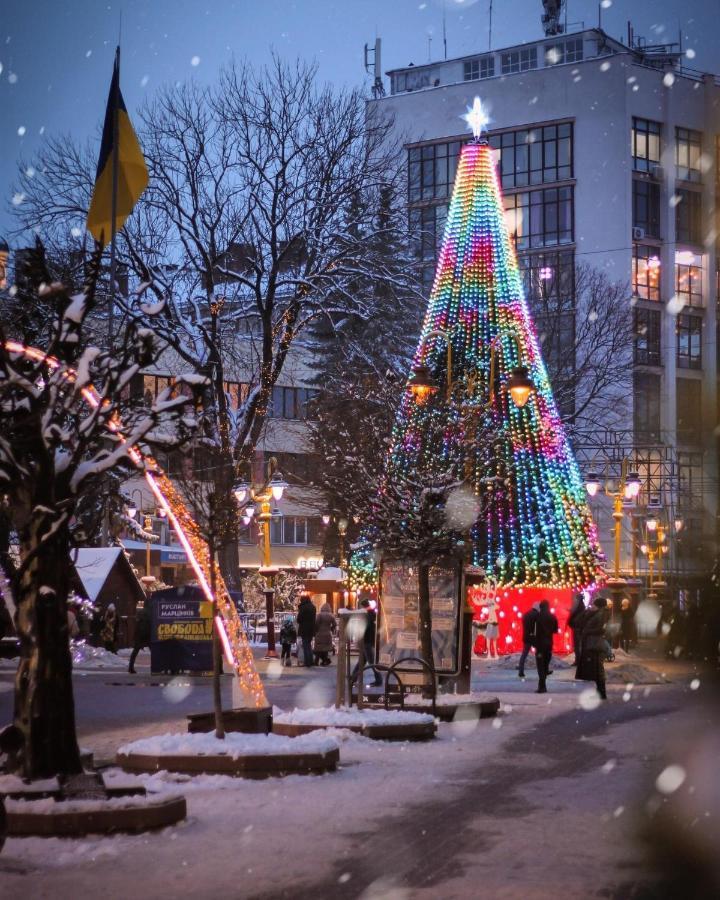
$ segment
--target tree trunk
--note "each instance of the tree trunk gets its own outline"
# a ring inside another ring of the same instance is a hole
[[[431,665],[434,665],[432,646],[432,621],[430,599],[429,574],[430,567],[428,563],[420,562],[418,570],[418,608],[420,639],[420,648],[423,659]],[[431,692],[433,677],[424,669],[424,681],[425,689],[423,693],[427,696]]]
[[[218,739],[225,739],[225,733],[223,717],[221,689],[222,655],[217,620],[218,615],[217,600],[217,579],[216,574],[217,566],[214,542],[211,541],[209,546],[210,556],[211,591],[213,596],[212,607],[213,618],[212,643],[213,674],[212,678],[213,694],[213,706],[215,725],[215,734]]]
[[[82,771],[76,733],[72,679],[72,663],[69,643],[67,606],[71,569],[68,530],[66,525],[62,525],[40,545],[42,537],[53,527],[43,515],[34,513],[22,540],[22,558],[26,559],[37,551],[22,574],[16,589],[17,615],[17,629],[21,646],[21,656],[15,680],[15,703],[14,722],[24,736],[24,747],[17,761],[18,774],[33,779],[76,774]]]

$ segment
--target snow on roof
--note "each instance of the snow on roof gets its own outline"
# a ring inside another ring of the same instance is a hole
[[[80,548],[77,552],[77,557],[75,563],[75,568],[89,599],[95,601],[119,556],[123,551],[118,546],[109,548]]]
[[[317,580],[326,580],[345,581],[345,572],[341,569],[337,567],[324,567],[317,572],[316,577]]]

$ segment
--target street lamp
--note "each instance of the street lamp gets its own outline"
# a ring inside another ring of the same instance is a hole
[[[332,522],[336,522],[339,540],[339,568],[345,572],[347,566],[347,562],[345,554],[345,539],[349,525],[349,519],[343,516],[337,517],[327,513],[322,515],[321,519],[324,526],[328,526]]]
[[[265,482],[258,489],[244,481],[238,482],[233,489],[233,493],[240,507],[249,498],[251,502],[244,507],[243,523],[248,524],[256,514],[256,504],[259,509],[257,520],[262,533],[263,544],[262,565],[259,571],[265,580],[266,615],[267,623],[267,647],[266,658],[276,658],[274,618],[274,577],[277,571],[271,564],[271,552],[270,525],[272,517],[271,500],[279,501],[288,486],[277,468],[277,461],[275,457],[271,457],[268,462]]]
[[[613,500],[614,538],[614,575],[613,580],[617,583],[621,582],[620,571],[620,551],[622,527],[622,521],[624,517],[623,504],[624,500],[632,500],[636,499],[640,491],[642,484],[639,474],[635,469],[628,472],[629,457],[622,459],[620,481],[615,485],[616,489],[612,491],[606,481],[604,488],[605,494]],[[595,497],[602,486],[600,479],[596,471],[592,470],[587,473],[585,484],[589,497]]]

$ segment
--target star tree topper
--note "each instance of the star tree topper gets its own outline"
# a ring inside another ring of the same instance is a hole
[[[479,97],[475,96],[472,107],[469,107],[467,112],[462,117],[466,122],[472,131],[475,139],[479,140],[483,131],[487,130],[487,126],[490,120],[490,118]]]

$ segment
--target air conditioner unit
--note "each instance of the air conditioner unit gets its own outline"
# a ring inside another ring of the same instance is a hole
[[[645,235],[645,229],[641,227],[632,227],[632,240],[640,240],[644,239]]]
[[[652,163],[650,166],[650,175],[655,178],[659,179],[663,179],[663,169],[661,164],[657,163]]]

